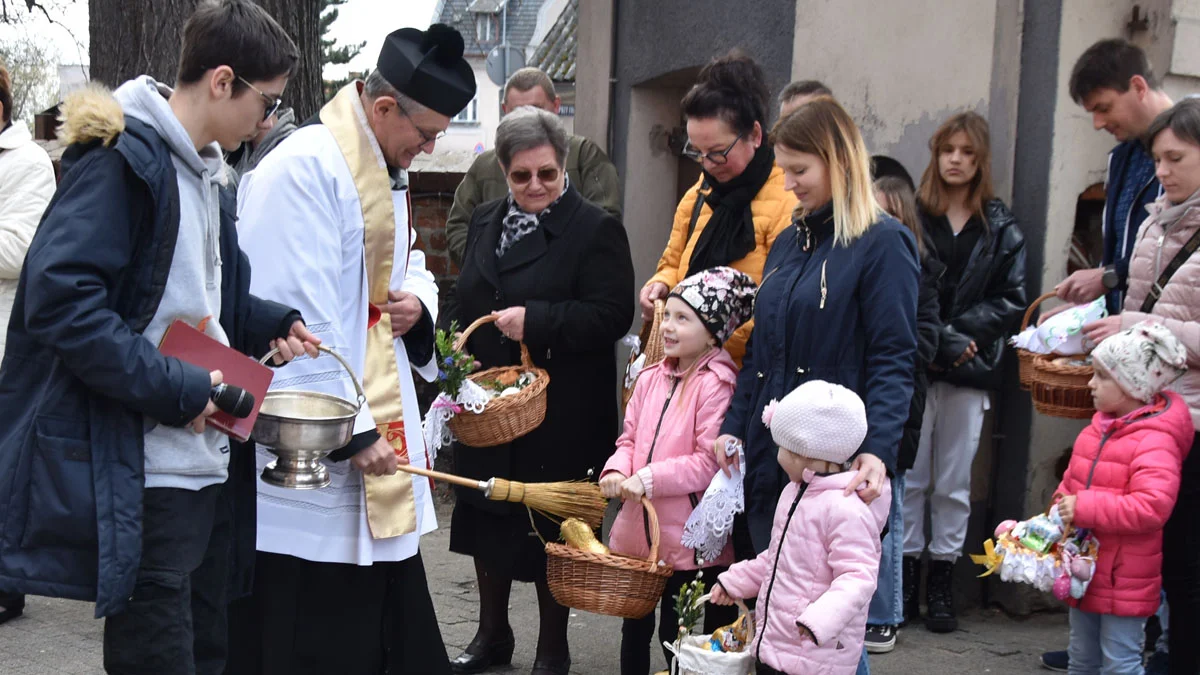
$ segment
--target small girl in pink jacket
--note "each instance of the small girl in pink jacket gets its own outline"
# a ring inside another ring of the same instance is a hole
[[[1187,351],[1165,326],[1145,321],[1102,341],[1092,353],[1095,375],[1089,383],[1097,413],[1076,440],[1071,460],[1057,492],[1064,495],[1057,507],[1063,522],[1091,530],[1100,543],[1093,577],[1082,600],[1070,602],[1070,673],[1141,673],[1145,621],[1159,606],[1161,582],[1163,530],[1179,492],[1182,462],[1193,444],[1194,427],[1187,405],[1178,394],[1163,390],[1187,371]]]
[[[856,473],[846,470],[846,464],[866,437],[867,421],[864,403],[854,392],[839,385],[816,380],[802,384],[778,402],[772,401],[763,412],[763,421],[779,448],[778,462],[792,481],[784,488],[776,508],[770,546],[756,558],[735,565],[719,576],[710,601],[716,604],[731,604],[734,598],[757,597],[756,613],[757,633],[749,648],[757,658],[759,675],[781,673],[792,675],[854,675],[862,658],[868,608],[876,586],[881,553],[881,537],[891,502],[889,483],[883,483],[884,493],[869,505],[847,489]]]
[[[661,326],[666,359],[640,373],[625,413],[624,432],[617,441],[616,450],[601,472],[600,486],[605,497],[624,499],[610,533],[610,547],[613,552],[645,559],[649,554],[648,525],[640,500],[643,495],[652,501],[660,528],[660,558],[675,568],[662,599],[659,642],[675,642],[678,623],[673,600],[681,587],[696,576],[698,556],[680,543],[684,526],[698,498],[719,470],[711,449],[735,389],[737,369],[730,355],[720,345],[752,315],[755,285],[749,276],[729,267],[715,267],[685,278],[669,294]],[[622,675],[646,675],[650,668],[650,650],[655,624],[654,612],[642,619],[623,621],[620,663]],[[707,612],[705,627],[709,632],[736,619],[736,612]],[[724,571],[733,560],[729,546],[714,562],[714,572]]]

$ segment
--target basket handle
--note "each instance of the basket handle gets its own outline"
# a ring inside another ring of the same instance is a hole
[[[1038,306],[1044,301],[1057,296],[1056,292],[1051,291],[1041,295],[1033,301],[1026,311],[1021,322],[1020,330],[1023,331],[1028,327],[1031,317]]]
[[[1043,513],[1048,517],[1051,509],[1065,496],[1060,492],[1056,491],[1051,497],[1047,506]]]
[[[652,318],[648,321],[644,322],[640,333],[642,345],[642,351],[645,352],[647,343],[654,332],[655,327],[661,325],[661,321],[665,311],[665,301],[661,298],[655,300]]]
[[[366,401],[366,397],[363,389],[354,372],[345,359],[333,349],[323,345],[317,345],[317,349],[322,352],[327,353],[334,357],[348,373],[356,391],[358,407],[361,410]],[[281,351],[277,348],[273,348],[264,356],[258,362],[265,365],[269,360]]]
[[[464,347],[469,336],[478,328],[487,324],[494,323],[499,317],[493,314],[486,314],[476,319],[463,330],[453,344],[454,351],[461,351]],[[520,349],[520,361],[523,368],[530,369],[536,367],[524,342],[519,341]]]
[[[657,565],[660,542],[660,530],[658,516],[650,500],[644,496],[640,500],[648,518],[650,538],[650,549],[648,559],[651,565]]]
[[[752,617],[748,616],[752,613],[742,599],[738,598],[732,598],[739,611],[739,615],[748,615],[747,619],[748,627],[746,644],[748,645],[753,642],[756,632],[756,627]],[[711,592],[703,595],[697,598],[697,604],[701,605],[709,601],[711,596]]]

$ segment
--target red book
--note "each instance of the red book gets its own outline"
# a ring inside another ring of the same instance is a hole
[[[210,417],[206,422],[238,441],[246,441],[249,437],[274,374],[273,370],[236,350],[224,345],[197,329],[177,319],[168,328],[159,346],[161,353],[203,368],[208,371],[221,370],[225,384],[241,387],[254,396],[254,405],[250,415],[245,418],[237,418],[220,410]]]

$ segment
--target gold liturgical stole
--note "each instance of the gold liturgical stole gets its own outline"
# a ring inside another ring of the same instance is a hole
[[[355,101],[360,95],[357,82],[350,82],[320,112],[320,120],[331,132],[348,165],[360,200],[364,224],[364,242],[369,301],[374,306],[386,306],[394,263],[396,225],[390,175],[380,163],[364,122],[356,112]],[[367,401],[380,434],[402,455],[407,455],[405,438],[403,401],[390,321],[385,318],[368,327],[363,382]],[[416,530],[415,502],[411,475],[402,472],[389,476],[363,476],[368,522],[373,539],[383,539],[411,533]]]

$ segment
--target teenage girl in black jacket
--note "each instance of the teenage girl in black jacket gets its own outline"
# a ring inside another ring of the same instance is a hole
[[[993,193],[990,175],[990,154],[987,122],[974,112],[955,114],[938,129],[930,143],[931,159],[922,179],[919,195],[925,247],[946,269],[940,288],[940,326],[915,464],[906,479],[904,503],[906,569],[915,573],[905,578],[906,594],[914,597],[919,575],[918,560],[928,546],[931,561],[927,591],[927,627],[934,632],[950,632],[957,627],[951,592],[953,562],[961,555],[969,517],[971,467],[979,442],[985,412],[990,406],[989,390],[999,388],[1004,339],[1014,328],[1025,306],[1023,237],[1011,212]],[[927,541],[924,529],[924,511],[928,502],[932,527]]]

